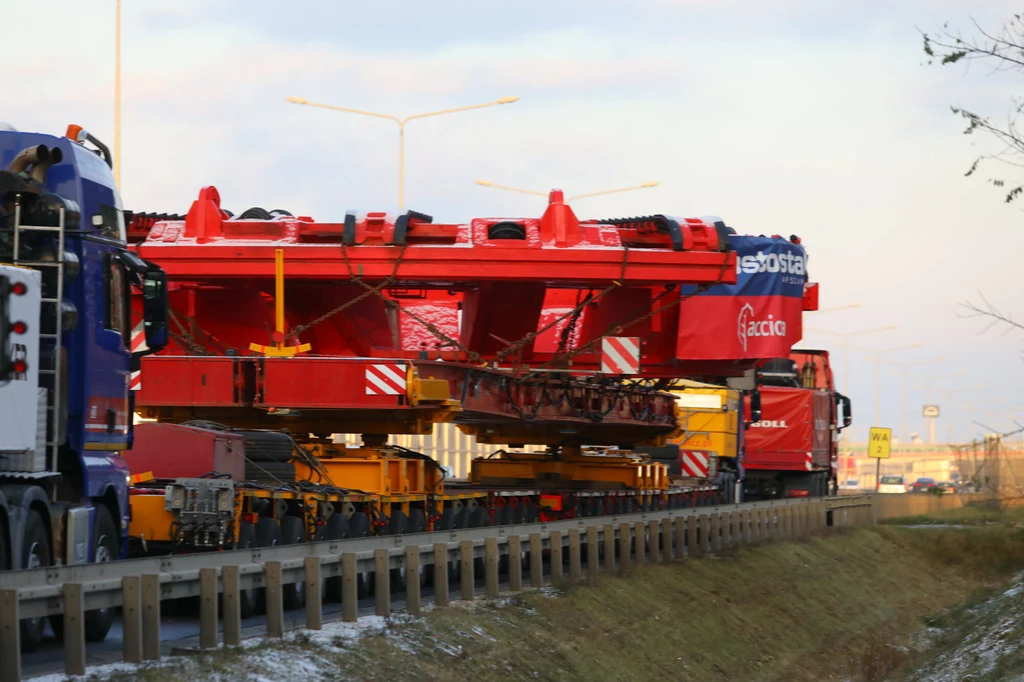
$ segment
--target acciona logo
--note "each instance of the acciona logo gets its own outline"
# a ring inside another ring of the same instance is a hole
[[[787,424],[785,420],[762,420],[760,421],[751,423],[750,426],[756,428],[787,428]]]
[[[747,303],[741,309],[738,319],[738,336],[744,351],[748,351],[748,342],[751,337],[786,337],[786,322],[782,320],[775,320],[773,315],[769,314],[767,320],[761,320],[755,319],[755,313],[751,304]]]
[[[806,271],[806,255],[787,253],[778,254],[772,253],[766,254],[762,251],[758,251],[756,255],[747,255],[737,258],[737,274],[776,273],[804,275]]]

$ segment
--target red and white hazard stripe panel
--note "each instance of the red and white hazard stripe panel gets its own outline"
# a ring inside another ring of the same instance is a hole
[[[132,331],[131,338],[131,353],[141,352],[149,349],[146,343],[144,331],[144,322],[139,322]],[[137,370],[130,373],[129,382],[129,390],[139,390],[141,387],[141,371]]]
[[[805,455],[805,466],[806,470],[811,471],[813,468],[813,456],[812,452],[807,452]]]
[[[366,383],[366,395],[404,395],[406,391],[406,369],[404,364],[372,364],[367,366],[365,371]]]
[[[601,372],[608,374],[625,375],[639,373],[640,342],[639,337],[602,337]]]
[[[681,462],[681,468],[683,475],[696,478],[707,478],[709,470],[709,453],[702,451],[687,451],[685,450],[680,452]]]

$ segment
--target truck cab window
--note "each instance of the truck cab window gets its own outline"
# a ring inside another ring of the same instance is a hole
[[[129,342],[128,318],[129,320],[128,296],[124,267],[119,258],[112,255],[108,257],[107,302],[106,328],[120,333],[127,347]]]

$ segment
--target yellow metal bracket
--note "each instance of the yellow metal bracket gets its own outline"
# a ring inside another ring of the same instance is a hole
[[[311,350],[311,344],[299,344],[291,346],[284,346],[285,333],[284,302],[284,260],[283,249],[275,249],[275,307],[276,327],[274,335],[275,346],[269,346],[253,343],[249,345],[249,350],[273,357],[290,357]]]

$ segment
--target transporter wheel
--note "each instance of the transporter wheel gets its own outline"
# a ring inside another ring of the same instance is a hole
[[[248,589],[241,589],[239,593],[239,601],[240,613],[242,618],[248,618],[252,616],[256,613],[258,606],[258,588],[250,588]],[[235,549],[250,549],[258,546],[255,525],[250,523],[244,523],[240,526],[238,541],[236,542]]]
[[[366,537],[370,536],[370,523],[369,516],[364,512],[355,512],[349,519],[349,538]],[[363,573],[358,573],[356,577],[357,589],[357,595],[359,599],[367,598],[371,593],[371,586],[372,582],[369,578],[369,574]]]
[[[96,514],[93,544],[94,552],[93,563],[103,563],[117,560],[119,556],[119,537],[116,524],[109,510],[106,506],[101,505],[96,508]],[[100,642],[105,639],[113,623],[114,614],[112,607],[87,611],[84,615],[85,640],[89,642]]]
[[[282,544],[282,538],[280,526],[275,519],[261,516],[258,520],[255,528],[256,536],[256,543],[258,547],[273,547]],[[264,613],[266,606],[266,592],[265,588],[257,588],[256,593],[256,613]]]
[[[490,526],[490,519],[487,507],[478,506],[471,511],[469,528],[480,528]],[[474,579],[483,577],[485,569],[485,558],[474,558],[473,562],[474,570]]]
[[[495,517],[497,521],[498,525],[512,525],[515,521],[515,511],[510,505],[504,505],[498,509]]]
[[[332,541],[341,540],[347,538],[349,533],[349,523],[347,518],[341,513],[336,512],[329,517],[324,527],[323,534],[323,539],[327,541]],[[325,587],[325,597],[327,601],[340,602],[342,598],[342,580],[340,576],[328,578],[324,581]]]
[[[526,504],[521,502],[514,506],[514,524],[522,524],[527,522],[528,510]]]
[[[435,524],[434,529],[436,531],[446,531],[451,529],[455,518],[455,513],[453,509],[447,506],[441,513]]]
[[[395,510],[391,516],[388,530],[390,535],[401,535],[409,532],[409,518],[402,510]],[[392,593],[401,592],[405,590],[406,582],[406,568],[398,568],[390,569],[390,578],[389,585]]]
[[[10,553],[8,549],[8,530],[2,516],[0,516],[0,571],[4,571],[9,569]]]
[[[281,544],[286,545],[301,544],[305,542],[305,531],[302,520],[295,516],[286,516],[281,519]],[[299,609],[305,606],[305,581],[282,585],[282,591],[283,601],[285,610]]]
[[[23,567],[27,569],[51,566],[51,557],[48,532],[45,524],[39,513],[35,510],[29,510],[25,524],[22,549]],[[20,620],[21,651],[28,652],[35,650],[42,642],[45,625],[45,619],[41,617]]]
[[[427,525],[425,512],[420,509],[412,509],[409,515],[407,532],[411,534],[426,532],[426,527]]]

